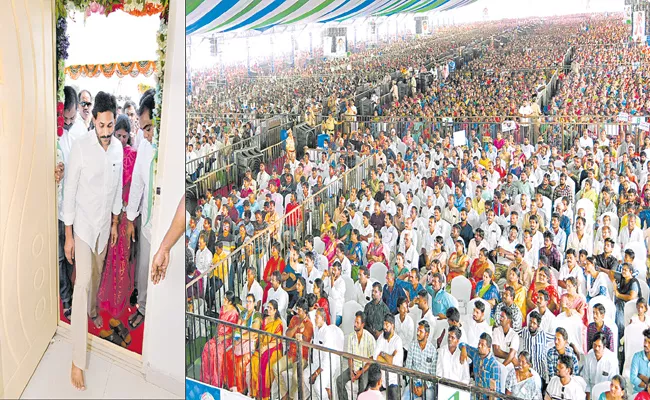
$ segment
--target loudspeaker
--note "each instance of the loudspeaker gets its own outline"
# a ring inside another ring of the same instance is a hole
[[[234,152],[235,165],[237,169],[238,181],[241,182],[247,168],[249,168],[255,172],[259,171],[259,166],[262,161],[262,154],[258,148],[252,147],[246,149],[238,150]]]
[[[365,97],[361,99],[360,103],[361,107],[360,106],[361,113],[359,114],[368,116],[372,115],[372,104],[370,100],[366,97]]]
[[[409,88],[407,84],[403,82],[399,82],[397,86],[398,86],[398,93],[400,100],[406,96],[408,96]]]

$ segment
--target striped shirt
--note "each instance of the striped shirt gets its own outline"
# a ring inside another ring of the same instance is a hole
[[[549,382],[556,375],[558,360],[560,355],[556,347],[552,347],[552,348],[548,350],[547,357],[547,374],[546,381]],[[574,363],[573,368],[573,375],[578,375],[578,360],[571,347],[567,344],[565,348],[565,354],[571,357]]]
[[[369,358],[373,357],[376,343],[374,336],[369,332],[363,328],[361,340],[358,339],[356,332],[353,332],[348,335],[348,339],[346,349],[347,352],[358,356]],[[364,366],[364,362],[355,360],[353,367],[356,372]]]
[[[520,334],[520,347],[522,351],[527,351],[530,355],[532,363],[532,367],[542,378],[544,375],[546,370],[547,352],[550,346],[552,345],[554,337],[546,332],[540,329],[534,334],[531,333],[529,329],[523,329]]]
[[[406,363],[405,367],[414,370],[432,375],[436,375],[437,361],[437,352],[435,347],[428,339],[424,349],[421,348],[417,340],[412,342],[408,350]],[[421,380],[414,380],[414,384],[422,384]],[[432,382],[427,382],[426,386],[430,386]]]

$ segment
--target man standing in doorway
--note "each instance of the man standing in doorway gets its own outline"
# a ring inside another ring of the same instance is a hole
[[[149,258],[151,246],[151,220],[153,193],[153,168],[152,164],[156,151],[152,144],[154,128],[152,119],[155,106],[154,93],[146,95],[141,101],[138,112],[139,120],[139,125],[143,131],[144,139],[140,144],[136,158],[130,191],[129,199],[134,199],[127,206],[127,216],[129,223],[127,230],[127,235],[133,242],[135,238],[134,220],[141,214],[141,228],[139,232],[139,249],[136,267],[137,302],[138,308],[129,318],[129,324],[132,329],[136,329],[144,320],[146,312],[146,300],[149,270]]]
[[[71,315],[72,296],[73,292],[72,279],[73,266],[66,260],[64,247],[65,243],[65,229],[63,205],[63,194],[66,169],[65,166],[69,161],[70,154],[72,145],[75,141],[88,133],[87,129],[77,112],[78,104],[78,99],[77,94],[73,88],[69,86],[64,86],[64,128],[63,135],[58,139],[57,146],[57,167],[55,173],[55,177],[57,184],[57,195],[59,215],[59,283],[60,295],[63,306],[63,314],[65,318],[70,319]]]
[[[96,296],[105,259],[109,236],[113,245],[117,243],[119,218],[122,208],[122,185],[123,153],[122,144],[113,135],[117,104],[114,96],[99,91],[92,113],[93,124],[97,128],[73,143],[67,168],[63,207],[63,217],[65,225],[65,254],[69,264],[76,260],[76,278],[72,303],[72,319],[73,357],[71,373],[71,383],[79,390],[85,390],[83,371],[86,363],[87,335],[87,318],[91,317],[96,326],[101,326],[102,322],[97,313]]]

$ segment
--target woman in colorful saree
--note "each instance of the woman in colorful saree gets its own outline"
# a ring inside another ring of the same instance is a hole
[[[324,282],[322,278],[317,278],[314,282],[312,290],[313,294],[317,297],[316,306],[325,310],[326,314],[326,321],[327,325],[330,325],[330,315],[328,295],[324,290]]]
[[[464,276],[469,265],[469,260],[468,256],[464,253],[464,243],[461,238],[454,242],[456,252],[451,254],[448,260],[448,268],[449,272],[447,276],[447,281],[450,282],[457,276],[462,275]]]
[[[250,380],[250,376],[247,377],[249,370],[249,364],[251,360],[251,356],[257,347],[258,336],[257,333],[243,330],[241,331],[235,330],[233,347],[235,356],[234,359],[235,363],[234,367],[235,373],[235,385],[239,393],[245,393],[247,389],[247,380]],[[245,310],[240,319],[240,325],[250,328],[259,330],[262,325],[262,314],[255,309],[257,301],[254,294],[248,294],[246,298]]]
[[[271,383],[273,380],[273,366],[282,355],[282,342],[269,335],[263,335],[259,340],[259,348],[253,353],[250,364],[251,368],[251,390],[249,396],[255,398],[270,399],[270,394]],[[262,323],[262,330],[268,333],[279,335],[283,335],[283,327],[281,318],[277,310],[278,306],[277,301],[271,299],[267,306],[266,315]]]
[[[527,306],[526,301],[527,289],[523,284],[522,286],[520,275],[521,275],[520,268],[513,266],[508,269],[506,276],[506,286],[510,286],[515,290],[514,302],[520,310],[523,315],[527,315]],[[526,322],[524,319],[524,324]]]
[[[546,267],[540,267],[535,275],[535,280],[532,282],[528,291],[527,300],[527,305],[529,309],[534,309],[537,305],[538,292],[541,290],[545,290],[548,294],[548,307],[553,313],[557,315],[559,308],[559,296],[556,287],[549,282],[549,278],[551,275],[550,270]]]
[[[336,225],[332,222],[330,213],[326,210],[324,213],[323,219],[323,223],[322,223],[320,228],[321,236],[323,236],[327,231],[328,235],[331,229],[336,229]]]
[[[494,273],[491,269],[486,269],[483,274],[483,279],[477,283],[476,288],[475,296],[487,301],[491,306],[493,310],[497,303],[501,302],[499,291],[496,283],[492,280]]]
[[[218,324],[216,339],[212,337],[204,347],[202,354],[201,381],[219,388],[224,387],[228,389],[234,386],[235,380],[234,369],[225,367],[234,365],[234,353],[232,343],[233,328],[230,326]],[[235,294],[231,291],[227,291],[224,296],[222,306],[219,315],[219,320],[235,324],[239,323],[239,314],[237,309],[234,304]]]
[[[321,238],[325,245],[325,250],[323,254],[327,257],[328,261],[328,265],[331,266],[336,256],[336,249],[340,241],[336,239],[335,233],[335,229],[333,226],[331,229],[325,230],[321,237]]]
[[[368,268],[369,270],[374,263],[378,262],[387,265],[388,263],[385,255],[381,232],[378,230],[374,232],[373,242],[368,246],[366,257],[368,261]]]
[[[128,223],[125,212],[123,212],[118,227],[118,241],[115,246],[109,247],[106,258],[106,263],[98,293],[98,299],[100,308],[108,310],[111,315],[118,317],[122,312],[134,287],[135,261],[131,249],[138,244],[132,242],[126,235],[126,230]],[[122,199],[125,206],[129,200],[129,194],[136,157],[136,150],[130,146],[131,142],[130,137],[131,128],[128,116],[118,116],[114,134],[123,146],[123,178]],[[63,314],[67,314],[68,306]]]
[[[470,280],[472,284],[472,287],[476,287],[476,283],[482,279],[483,279],[483,275],[486,270],[492,270],[493,273],[495,269],[493,264],[488,258],[488,254],[487,249],[481,248],[478,256],[472,263],[470,270]]]
[[[276,242],[274,242],[271,247],[271,256],[267,262],[264,270],[263,277],[263,282],[270,282],[271,275],[276,271],[283,273],[286,265],[284,259],[280,255],[280,245]],[[262,303],[266,302],[268,291],[270,290],[271,286],[268,283],[264,289]]]

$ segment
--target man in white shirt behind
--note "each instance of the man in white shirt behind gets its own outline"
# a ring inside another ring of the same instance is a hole
[[[490,326],[485,314],[486,307],[484,301],[477,300],[474,304],[473,312],[471,317],[466,319],[463,324],[464,329],[467,336],[465,340],[466,343],[473,347],[477,347],[481,334],[485,333],[492,334],[492,327]],[[457,339],[462,338],[457,335]]]
[[[72,301],[72,320],[73,356],[71,372],[71,383],[79,390],[85,390],[83,371],[86,366],[87,332],[87,318],[91,317],[96,326],[100,327],[104,324],[97,311],[96,299],[107,250],[109,235],[113,246],[117,243],[119,219],[122,208],[123,146],[113,135],[117,105],[115,97],[103,92],[98,92],[92,114],[95,130],[73,142],[67,169],[63,206],[63,218],[65,225],[65,242],[64,249],[66,258],[70,264],[76,263],[76,277]]]
[[[157,150],[153,147],[152,142],[154,129],[152,116],[155,108],[154,94],[150,93],[141,100],[138,112],[139,124],[142,128],[144,139],[139,146],[133,171],[129,195],[129,202],[126,208],[128,223],[126,235],[133,242],[135,238],[134,220],[141,215],[141,226],[139,230],[138,247],[138,259],[136,263],[136,287],[138,292],[137,301],[137,310],[129,318],[130,329],[136,329],[144,320],[146,312],[147,291],[149,280],[149,257],[151,249],[151,238],[152,228],[151,223],[153,200],[153,171],[152,164]]]
[[[281,283],[281,273],[278,271],[274,271],[271,276],[270,281],[271,289],[269,289],[267,296],[267,300],[264,307],[268,304],[270,300],[276,300],[278,304],[277,310],[282,318],[286,321],[286,313],[288,305],[289,299],[287,292],[282,288]]]
[[[263,290],[261,286],[257,281],[257,269],[254,267],[247,267],[247,279],[240,296],[243,305],[246,303],[246,297],[250,294],[254,295],[256,303],[254,308],[258,311],[260,311],[260,307],[263,296]]]
[[[328,271],[327,280],[325,274],[323,275],[324,285],[324,290],[328,293],[330,307],[331,321],[335,322],[336,326],[340,326],[342,322],[342,315],[343,305],[345,301],[345,296],[346,288],[345,283],[342,277],[342,272],[341,265],[338,261],[334,261],[333,265]]]
[[[436,373],[438,377],[461,382],[468,385],[470,381],[469,362],[461,363],[460,360],[460,356],[461,352],[458,345],[462,336],[461,330],[455,326],[450,326],[447,335],[447,346],[443,345],[438,349],[438,353]]]
[[[58,217],[59,249],[59,277],[60,281],[59,290],[61,300],[63,304],[64,314],[69,320],[70,316],[73,287],[71,276],[72,278],[73,266],[66,260],[64,247],[65,241],[65,225],[63,215],[63,194],[66,170],[65,166],[68,162],[71,148],[74,141],[89,133],[84,123],[77,113],[78,102],[77,94],[73,88],[69,86],[64,86],[64,93],[65,98],[63,115],[64,119],[63,135],[57,140],[57,165],[55,173],[55,177],[57,185],[57,202],[59,213]]]
[[[372,300],[372,287],[376,280],[370,278],[369,272],[366,266],[359,267],[358,280],[355,284],[356,292],[356,301],[363,307]]]
[[[606,337],[602,332],[598,332],[593,336],[592,349],[586,354],[584,377],[587,384],[585,392],[590,393],[594,386],[602,382],[608,382],[615,376],[619,374],[619,366],[617,357],[615,353],[605,347]]]
[[[379,362],[399,367],[403,367],[404,356],[404,352],[401,338],[395,332],[395,317],[391,314],[386,314],[384,318],[384,327],[383,334],[378,337],[375,349],[375,353],[373,358]],[[388,381],[386,384],[387,399],[400,399],[397,373],[388,373]]]

